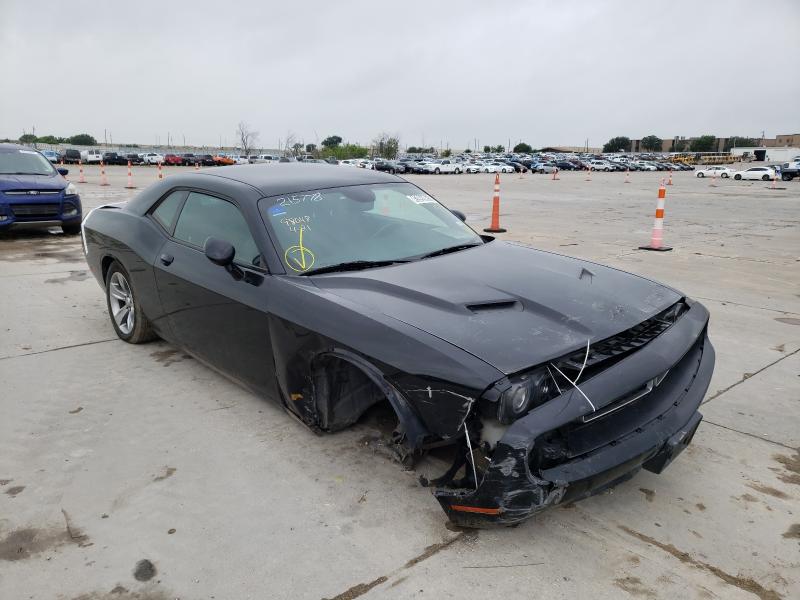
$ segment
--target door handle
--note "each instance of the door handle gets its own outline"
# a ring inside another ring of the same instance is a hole
[[[163,265],[168,266],[174,261],[174,257],[172,255],[166,254],[162,254],[160,257],[160,261],[161,261]]]

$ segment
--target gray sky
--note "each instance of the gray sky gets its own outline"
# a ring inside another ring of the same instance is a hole
[[[37,134],[69,135],[86,131],[102,141],[106,128],[116,142],[165,143],[168,131],[176,143],[215,145],[221,140],[233,144],[237,122],[244,120],[260,133],[259,145],[272,148],[290,131],[308,144],[332,134],[365,144],[381,131],[399,134],[403,145],[446,145],[461,150],[478,137],[480,145],[527,141],[533,145],[600,145],[613,136],[733,135],[766,136],[799,132],[800,80],[800,1],[665,1],[503,2],[495,1],[295,2],[193,1],[125,2],[0,0],[0,137],[16,137],[35,124]]]

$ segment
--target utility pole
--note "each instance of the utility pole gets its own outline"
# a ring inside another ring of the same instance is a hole
[[[104,146],[107,146],[108,140],[107,135],[107,131],[108,130],[104,129]]]

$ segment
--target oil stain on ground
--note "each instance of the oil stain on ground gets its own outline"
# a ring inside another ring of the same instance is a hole
[[[165,367],[167,367],[186,358],[191,358],[187,355],[183,354],[178,350],[173,348],[168,348],[166,349],[152,352],[150,356]]]
[[[25,486],[14,486],[9,488],[8,488],[5,493],[11,497],[15,497],[25,489]]]
[[[0,540],[0,561],[13,561],[24,560],[43,552],[50,551],[67,544],[74,544],[80,546],[88,545],[88,537],[73,529],[50,529],[24,528],[10,532]]]
[[[792,456],[783,455],[779,454],[773,455],[773,458],[782,465],[786,473],[780,474],[779,479],[785,483],[800,485],[800,449]]]
[[[178,470],[174,467],[166,466],[163,474],[154,477],[152,481],[156,482],[164,480],[170,477]]]
[[[784,533],[783,532],[782,537],[790,539],[800,539],[800,523],[796,523],[791,525],[789,529]]]
[[[46,278],[45,283],[50,284],[61,284],[72,281],[83,281],[88,279],[88,271],[84,270],[78,271],[69,271],[69,275],[63,277],[47,279]]]
[[[156,575],[157,570],[154,564],[149,559],[141,559],[136,564],[133,573],[135,579],[143,582],[148,581]]]
[[[653,502],[654,500],[655,492],[652,490],[644,488],[639,488],[639,491],[643,493],[648,502]]]
[[[656,592],[644,585],[642,581],[638,577],[626,576],[627,577],[615,579],[614,584],[621,589],[633,596],[645,598],[656,598],[657,596]]]
[[[772,487],[762,484],[756,484],[751,483],[747,484],[750,488],[765,494],[781,499],[788,499],[791,497],[782,491]]]
[[[635,538],[643,542],[656,547],[670,554],[681,562],[694,567],[705,570],[730,585],[758,596],[762,600],[780,600],[784,597],[774,590],[766,588],[756,581],[750,578],[732,575],[715,566],[692,557],[689,553],[680,550],[671,544],[667,544],[632,529],[624,525],[617,525],[620,529]]]

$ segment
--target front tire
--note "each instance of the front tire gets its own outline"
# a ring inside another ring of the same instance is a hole
[[[742,176],[738,174],[734,176],[734,179],[737,180],[741,180],[742,178]]]
[[[434,173],[438,175],[441,172],[439,168],[436,168],[434,171]]]
[[[704,173],[700,172],[699,172],[695,175],[699,178],[701,178],[705,177]]]
[[[106,278],[106,291],[107,307],[112,324],[118,337],[124,341],[133,344],[148,342],[157,338],[150,322],[142,311],[138,303],[130,282],[130,276],[121,264],[115,261],[109,267]]]
[[[729,178],[729,175],[726,173],[722,173],[721,176],[721,178]]]
[[[769,181],[770,179],[771,178],[767,175],[763,175],[765,176],[762,176],[762,180],[765,181]]]

